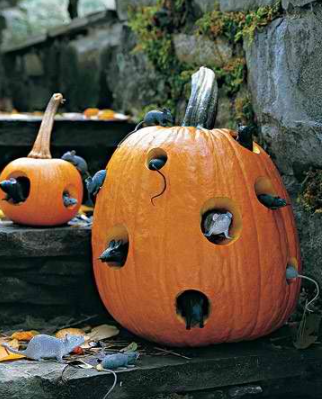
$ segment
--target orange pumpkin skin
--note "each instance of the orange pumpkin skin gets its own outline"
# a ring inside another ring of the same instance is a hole
[[[268,334],[284,324],[296,305],[300,287],[299,278],[288,285],[285,278],[285,269],[289,262],[301,269],[300,252],[292,208],[288,206],[275,211],[269,210],[258,201],[255,190],[278,195],[290,201],[277,170],[267,154],[256,143],[254,153],[237,144],[233,137],[234,133],[226,129],[208,130],[191,127],[149,127],[140,130],[128,138],[113,155],[108,165],[108,177],[98,196],[95,207],[92,240],[95,277],[100,295],[107,309],[119,323],[134,333],[149,340],[175,346],[200,346],[217,343],[253,339]],[[203,211],[209,209],[209,205],[227,205],[227,209],[233,213],[232,240],[225,245],[217,245],[208,241],[201,231],[201,216]],[[204,327],[186,330],[184,321],[176,312],[176,297],[185,290],[198,290],[206,295],[210,304],[209,316]],[[126,230],[129,240],[129,250],[125,266],[118,268],[113,268],[97,259],[113,238],[124,238]],[[166,152],[168,159],[161,171],[167,179],[167,187],[162,196],[154,200],[155,206],[151,204],[150,198],[162,190],[163,182],[159,174],[148,169],[147,164],[149,151],[160,148]],[[267,187],[265,177],[270,183]],[[265,184],[260,184],[262,177]]]
[[[77,213],[81,205],[83,193],[83,186],[81,177],[78,171],[72,164],[60,159],[46,159],[20,158],[7,165],[0,175],[0,182],[9,178],[26,177],[30,180],[30,190],[28,198],[23,202],[19,204],[14,204],[7,201],[1,201],[7,196],[0,188],[0,194],[1,208],[7,217],[17,223],[34,226],[50,226],[59,225],[65,223],[74,217]],[[70,207],[65,207],[63,203],[63,191],[67,191],[71,196],[77,199],[77,204]]]

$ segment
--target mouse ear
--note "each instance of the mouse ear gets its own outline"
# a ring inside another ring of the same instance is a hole
[[[171,111],[167,108],[163,108],[162,111],[164,113],[171,113]]]
[[[76,151],[75,150],[71,150],[70,153],[72,156],[76,155]]]
[[[110,241],[109,246],[110,248],[114,248],[116,246],[116,242],[117,241],[114,240]]]

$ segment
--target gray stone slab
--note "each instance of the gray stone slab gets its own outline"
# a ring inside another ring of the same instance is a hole
[[[255,10],[260,7],[267,6],[273,6],[276,2],[276,0],[220,0],[220,9],[225,12],[234,12],[239,11],[246,12],[250,10]],[[308,4],[318,2],[317,0],[282,0],[282,4],[283,8],[287,10],[290,6],[297,7],[302,7]]]
[[[106,148],[116,147],[119,141],[136,126],[135,124],[121,121],[115,121],[75,120],[57,119],[55,122],[51,142],[53,147],[95,147],[102,147]],[[34,142],[40,126],[41,118],[32,118],[15,120],[12,118],[8,119],[0,118],[0,146],[22,147],[25,146],[31,147]]]
[[[175,34],[173,40],[174,46],[177,58],[183,62],[200,65],[212,65],[220,67],[227,63],[232,57],[232,49],[227,40],[218,38],[216,41],[209,40],[202,36],[182,34]]]
[[[307,5],[311,3],[318,2],[317,0],[282,0],[282,4],[283,8],[287,10],[290,6],[297,7],[301,7]]]
[[[322,143],[322,100],[321,59],[322,55],[320,41],[322,33],[322,5],[317,5],[313,11],[303,9],[301,13],[288,14],[283,18],[275,20],[262,32],[257,34],[253,45],[245,47],[246,51],[248,71],[248,80],[252,95],[253,104],[258,120],[262,127],[262,135],[268,149],[274,155],[274,159],[281,172],[286,175],[294,175],[294,169],[300,166],[311,165],[322,167],[321,149]]]
[[[149,398],[159,394],[183,393],[215,389],[233,387],[243,384],[247,384],[271,386],[287,386],[287,377],[292,381],[290,392],[301,392],[301,377],[310,369],[311,388],[320,387],[317,376],[321,372],[322,356],[321,352],[311,349],[304,351],[298,351],[291,349],[275,350],[268,344],[264,348],[261,340],[256,342],[214,346],[205,348],[175,351],[190,356],[190,360],[168,355],[164,357],[142,354],[136,368],[117,372],[119,382],[109,396],[112,399],[128,399]],[[70,368],[64,372],[64,383],[60,378],[65,365],[54,362],[31,362],[24,359],[13,363],[0,364],[0,393],[1,399],[20,399],[22,391],[24,399],[61,398],[95,399],[103,397],[112,385],[114,378],[110,373],[99,373],[95,370],[85,370]],[[233,392],[241,392],[240,388],[229,389],[230,395],[211,397],[234,397]]]
[[[246,11],[253,10],[263,6],[271,6],[275,4],[276,0],[220,0],[220,7],[221,11],[227,12]]]
[[[84,227],[71,227],[31,228],[15,225],[0,227],[0,257],[5,257],[16,258],[23,257],[43,257],[62,256],[66,255],[71,256],[80,256],[84,255],[89,256],[91,251],[90,240],[90,228]]]

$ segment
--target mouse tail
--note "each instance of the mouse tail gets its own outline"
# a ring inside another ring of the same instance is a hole
[[[118,147],[131,135],[136,132],[143,126],[144,122],[145,121],[140,121],[142,122],[139,122],[137,126],[136,126],[134,130],[129,133],[118,143],[117,147]]]
[[[9,350],[11,352],[15,354],[17,354],[21,355],[26,356],[25,352],[27,351],[20,351],[13,348],[8,345],[9,344],[3,343],[2,346]]]
[[[166,179],[163,173],[158,170],[159,169],[154,168],[155,171],[159,173],[162,177],[163,178],[164,186],[161,192],[158,194],[152,197],[151,200],[152,205],[154,206],[154,204],[153,200],[156,198],[161,196],[165,191],[167,187],[167,184]]]

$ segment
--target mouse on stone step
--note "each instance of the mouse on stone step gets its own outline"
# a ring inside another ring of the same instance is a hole
[[[65,339],[61,339],[48,335],[44,334],[40,334],[33,337],[30,341],[28,345],[26,350],[18,350],[11,348],[8,344],[4,343],[1,345],[6,348],[11,352],[17,354],[23,355],[30,359],[35,360],[40,360],[46,358],[56,358],[58,362],[62,362],[62,358],[66,355],[73,351],[73,350],[84,343],[84,336],[79,336],[66,334]]]
[[[131,135],[139,130],[140,128],[150,126],[162,126],[164,127],[169,125],[173,125],[174,121],[174,119],[172,115],[170,110],[166,108],[165,107],[162,111],[158,110],[152,110],[146,113],[142,121],[138,123],[134,130],[126,135],[121,141],[118,145],[119,147],[121,143],[122,143]]]

